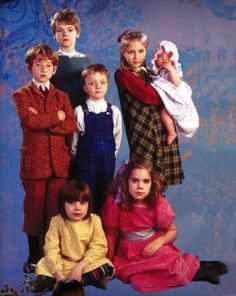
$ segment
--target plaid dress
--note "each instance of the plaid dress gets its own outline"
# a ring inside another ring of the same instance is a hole
[[[160,117],[160,105],[154,106],[149,106],[142,103],[136,99],[125,89],[120,85],[117,79],[116,80],[119,93],[120,103],[126,130],[126,134],[130,149],[130,158],[144,158],[150,160],[159,174],[162,185],[165,189],[169,185],[181,184],[184,177],[177,138],[175,140],[171,145],[167,145],[166,140],[166,131]],[[116,79],[117,72],[116,71],[115,77]]]

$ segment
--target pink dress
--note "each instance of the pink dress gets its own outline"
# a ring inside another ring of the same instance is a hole
[[[173,210],[165,198],[161,197],[157,199],[155,207],[151,209],[149,208],[134,207],[132,211],[126,211],[121,207],[121,203],[116,203],[114,196],[109,196],[105,203],[102,214],[102,218],[106,234],[110,236],[114,235],[117,230],[124,235],[124,233],[133,233],[148,230],[155,228],[154,234],[147,238],[139,240],[132,240],[119,238],[117,250],[113,262],[116,272],[116,277],[125,283],[129,283],[137,290],[143,292],[148,292],[159,291],[179,286],[186,285],[194,276],[199,267],[199,262],[196,255],[188,253],[182,255],[181,252],[173,243],[167,244],[157,250],[153,256],[149,258],[143,258],[142,253],[144,248],[147,244],[163,234],[173,223],[175,214]]]

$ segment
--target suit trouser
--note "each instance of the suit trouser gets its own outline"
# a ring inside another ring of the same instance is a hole
[[[26,179],[22,180],[23,187],[25,192],[24,205],[24,223],[23,230],[27,235],[34,236],[44,237],[48,229],[51,218],[58,213],[57,208],[57,198],[58,192],[61,187],[65,182],[65,178],[50,177],[50,178],[31,180],[33,179]]]

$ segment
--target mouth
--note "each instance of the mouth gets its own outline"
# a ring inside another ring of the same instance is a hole
[[[138,196],[142,196],[143,194],[143,192],[136,192],[137,197]]]
[[[81,217],[82,214],[80,213],[73,213],[73,216],[76,217]]]

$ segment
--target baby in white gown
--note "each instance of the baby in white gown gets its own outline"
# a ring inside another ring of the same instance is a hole
[[[193,137],[199,126],[199,119],[198,114],[192,100],[192,91],[190,86],[182,80],[183,75],[180,62],[179,64],[179,55],[178,50],[175,44],[165,40],[160,42],[159,47],[152,61],[153,65],[153,70],[155,74],[152,78],[152,85],[158,92],[165,106],[161,110],[160,115],[167,131],[167,142],[170,146],[176,137],[177,133],[189,138]]]

